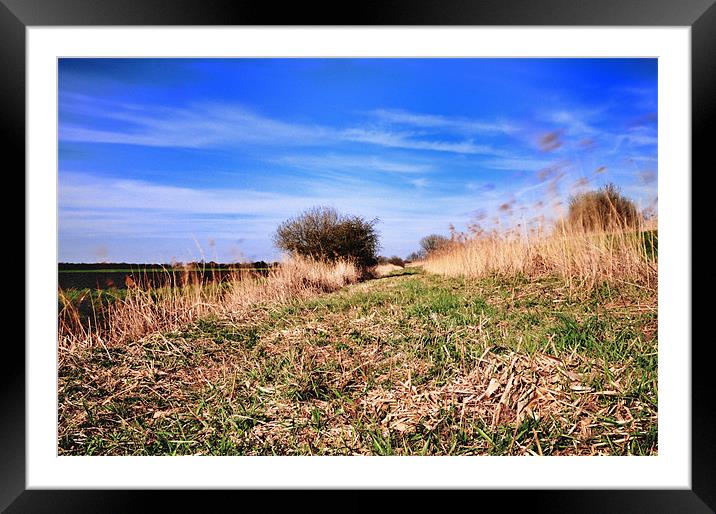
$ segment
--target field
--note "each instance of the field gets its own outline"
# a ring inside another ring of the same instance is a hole
[[[85,266],[76,267],[65,264],[61,264],[58,271],[58,287],[63,290],[80,290],[84,289],[93,290],[124,289],[135,285],[154,288],[161,287],[169,287],[194,283],[208,283],[219,282],[236,278],[237,274],[251,272],[264,275],[270,268],[266,266],[259,267],[251,265],[240,268],[228,267],[215,268],[211,267],[198,267],[174,269],[168,266],[164,267],[156,266],[152,267],[136,266],[117,267],[110,265],[92,268]]]
[[[611,242],[601,247],[590,242],[590,266],[607,257],[617,264],[597,275],[580,275],[580,269],[548,269],[550,252],[540,254],[540,267],[515,270],[478,269],[472,274],[450,272],[469,247],[464,244],[437,258],[407,268],[392,267],[365,281],[349,265],[320,267],[311,262],[290,263],[259,277],[218,288],[171,288],[165,297],[133,288],[111,303],[113,326],[81,328],[61,316],[59,363],[59,455],[603,455],[655,455],[657,450],[657,310],[655,264],[648,254],[626,274]]]

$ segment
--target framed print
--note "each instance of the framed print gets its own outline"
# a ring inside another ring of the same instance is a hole
[[[346,15],[305,6],[272,11],[259,3],[1,1],[5,144],[26,170],[26,338],[3,378],[3,475],[0,504],[10,512],[45,510],[128,510],[152,499],[179,507],[184,497],[159,490],[208,489],[228,498],[257,489],[410,489],[422,504],[422,489],[463,490],[546,510],[712,512],[715,504],[708,345],[692,335],[692,221],[692,168],[707,166],[706,133],[713,117],[715,8],[711,1],[590,3],[452,2],[442,6],[400,1]]]

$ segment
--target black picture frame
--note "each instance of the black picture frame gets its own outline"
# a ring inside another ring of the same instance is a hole
[[[138,25],[423,25],[691,26],[692,121],[692,170],[683,170],[694,178],[693,168],[705,173],[714,169],[712,144],[708,136],[716,118],[716,0],[504,0],[431,2],[424,0],[319,4],[291,3],[279,7],[269,2],[232,0],[0,0],[0,60],[3,78],[0,82],[0,105],[4,162],[15,162],[16,170],[25,167],[25,30],[30,26]],[[442,509],[463,501],[466,494],[479,497],[481,503],[490,498],[510,507],[566,512],[714,512],[716,508],[716,445],[714,441],[714,384],[709,355],[711,340],[681,341],[691,346],[692,366],[691,490],[580,490],[478,491],[439,495]],[[125,512],[157,503],[163,510],[186,509],[188,491],[130,491],[26,490],[25,439],[25,351],[8,338],[4,351],[5,364],[0,377],[0,508],[10,512]],[[360,491],[345,492],[340,499],[329,499],[324,492],[302,492],[317,497],[300,502],[312,508],[362,510],[377,506]],[[212,500],[228,501],[236,508],[249,505],[257,493],[244,491],[212,491]],[[412,491],[401,499],[401,508],[427,507],[426,491]],[[268,494],[272,502],[286,498],[286,492]],[[700,256],[692,251],[692,269],[699,269]],[[702,318],[693,315],[701,306],[694,300],[691,319]],[[700,218],[692,209],[692,222],[696,227]],[[698,205],[692,194],[692,206]]]

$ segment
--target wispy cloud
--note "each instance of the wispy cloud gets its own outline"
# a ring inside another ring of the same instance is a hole
[[[377,109],[370,112],[369,114],[383,121],[395,124],[407,125],[416,127],[431,128],[436,128],[470,134],[511,134],[516,132],[518,128],[514,122],[498,121],[493,122],[473,120],[462,117],[449,117],[440,115],[417,113],[394,109]]]
[[[589,136],[593,136],[601,131],[587,121],[593,119],[596,113],[592,111],[559,110],[547,114],[546,119],[558,127],[566,130],[569,134],[582,137]]]
[[[60,125],[59,138],[64,141],[125,144],[149,146],[195,148],[224,147],[239,144],[253,144],[314,145],[324,142],[327,137],[336,137],[331,130],[322,126],[289,123],[271,119],[235,105],[226,105],[201,103],[182,108],[159,108],[148,105],[140,111],[123,104],[103,105],[101,109],[90,111],[85,107],[83,112],[98,120],[107,119],[118,120],[124,123],[115,126],[112,130],[88,128],[78,123],[64,123]]]
[[[82,209],[101,209],[111,205],[114,209],[166,211],[189,213],[248,215],[259,215],[275,213],[290,213],[310,202],[319,201],[317,197],[302,197],[292,194],[250,190],[210,189],[196,189],[185,187],[162,185],[146,181],[103,178],[83,173],[62,172],[58,195],[60,208]]]
[[[326,155],[292,155],[279,158],[276,162],[305,169],[316,170],[323,170],[328,169],[336,171],[372,170],[403,174],[412,174],[429,172],[434,169],[434,164],[389,159],[375,155],[351,155],[330,154]]]
[[[424,188],[428,186],[428,180],[424,178],[419,178],[421,179],[415,179],[409,180],[409,183],[419,188]]]
[[[488,145],[475,144],[472,140],[449,141],[432,138],[424,133],[408,131],[390,131],[358,127],[338,128],[317,124],[306,124],[283,121],[264,116],[236,104],[196,103],[183,108],[173,108],[150,106],[143,107],[103,101],[94,109],[87,106],[91,99],[87,99],[77,112],[73,111],[75,102],[64,102],[67,115],[79,113],[97,120],[110,119],[124,122],[110,130],[91,128],[77,122],[60,124],[59,137],[61,141],[120,144],[165,147],[197,148],[226,147],[239,144],[259,144],[301,146],[324,146],[341,142],[365,143],[384,147],[468,154],[498,154],[498,150]]]
[[[531,171],[536,172],[554,166],[556,162],[555,159],[537,158],[501,158],[485,160],[481,164],[481,166],[487,169],[505,170],[514,171]]]
[[[501,154],[501,151],[492,146],[475,144],[472,140],[456,141],[449,141],[417,138],[423,134],[412,132],[393,132],[371,129],[354,128],[343,131],[341,137],[349,141],[374,144],[386,147],[419,150],[425,150],[466,154],[475,154],[492,155]]]

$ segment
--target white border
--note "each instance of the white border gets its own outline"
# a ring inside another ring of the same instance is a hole
[[[504,488],[690,488],[690,232],[690,27],[648,28],[520,28],[514,27],[256,28],[223,27],[201,28],[109,28],[29,27],[27,34],[27,250],[28,260],[27,289],[27,488],[235,488],[239,487]],[[266,57],[344,56],[373,57],[659,57],[659,205],[660,209],[659,356],[659,455],[655,457],[180,457],[56,457],[56,244],[57,96],[56,61],[59,56]]]

